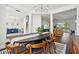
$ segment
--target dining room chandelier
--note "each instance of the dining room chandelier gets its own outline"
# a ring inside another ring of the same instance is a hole
[[[34,6],[35,10],[35,12],[48,12],[48,8],[49,9],[47,4],[38,4]]]

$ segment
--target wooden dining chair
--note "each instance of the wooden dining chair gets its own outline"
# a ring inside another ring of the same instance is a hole
[[[19,50],[18,51],[19,46],[18,46],[6,45],[6,49],[11,53],[9,54],[18,54]]]
[[[13,54],[12,53],[14,50],[12,43],[11,45],[10,42],[6,42],[5,45],[5,47],[9,53],[9,54]],[[15,53],[14,51],[13,55]]]
[[[48,49],[49,53],[56,53],[56,47],[55,43],[56,37],[55,37],[51,34],[49,39],[46,38],[45,40],[48,42],[48,48],[49,50]]]
[[[5,44],[7,45],[5,45],[6,49],[11,53],[9,54],[28,54],[29,53],[29,49],[28,49],[24,46],[22,46],[18,44],[14,45],[10,44],[10,42],[6,42]]]
[[[29,49],[30,47],[30,54],[46,54],[47,50],[46,48],[47,48],[48,43],[45,41],[41,42],[43,43],[31,44],[30,45]]]
[[[54,37],[57,39],[54,41],[58,42],[56,41],[60,41],[59,40],[62,36],[63,35],[63,31],[60,29],[54,29],[53,32],[53,37]]]

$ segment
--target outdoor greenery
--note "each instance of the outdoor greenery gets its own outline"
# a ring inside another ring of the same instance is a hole
[[[62,32],[68,32],[69,30],[69,22],[63,22],[65,23],[57,24],[57,27],[62,30],[64,31]]]
[[[69,30],[69,26],[68,22],[65,22],[62,28],[64,32],[67,32]]]

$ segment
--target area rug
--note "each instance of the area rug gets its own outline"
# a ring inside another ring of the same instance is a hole
[[[49,54],[66,54],[66,44],[55,42],[56,48],[56,53],[53,52],[53,47],[52,49],[52,53]]]

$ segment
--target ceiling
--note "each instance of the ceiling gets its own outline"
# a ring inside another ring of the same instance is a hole
[[[76,8],[74,9],[70,9],[72,10],[65,11],[58,13],[54,14],[54,19],[58,20],[62,20],[71,19],[76,19],[77,12]]]
[[[5,5],[13,8],[15,8],[15,12],[17,10],[23,11],[25,13],[33,12],[33,11],[35,8],[35,6],[39,6],[39,4],[7,4],[9,5]],[[70,10],[58,13],[54,14],[54,19],[62,19],[60,20],[64,19],[67,19],[72,17],[75,18],[76,14],[76,9],[71,9],[73,10]],[[49,12],[51,9],[52,11],[59,8],[71,5],[71,4],[44,4],[42,5],[47,5],[48,7]],[[47,15],[43,15],[44,18],[47,18]],[[9,12],[12,11],[10,12],[14,12],[11,10],[13,9],[9,10]],[[50,18],[48,15],[48,20]],[[72,4],[72,5],[73,5],[74,4]]]
[[[21,10],[28,12],[31,12],[36,8],[34,7],[38,5],[39,7],[39,4],[7,4],[10,6],[18,9]],[[48,7],[49,12],[51,10],[52,10],[66,6],[70,5],[68,4],[44,4],[42,5],[47,5]]]

